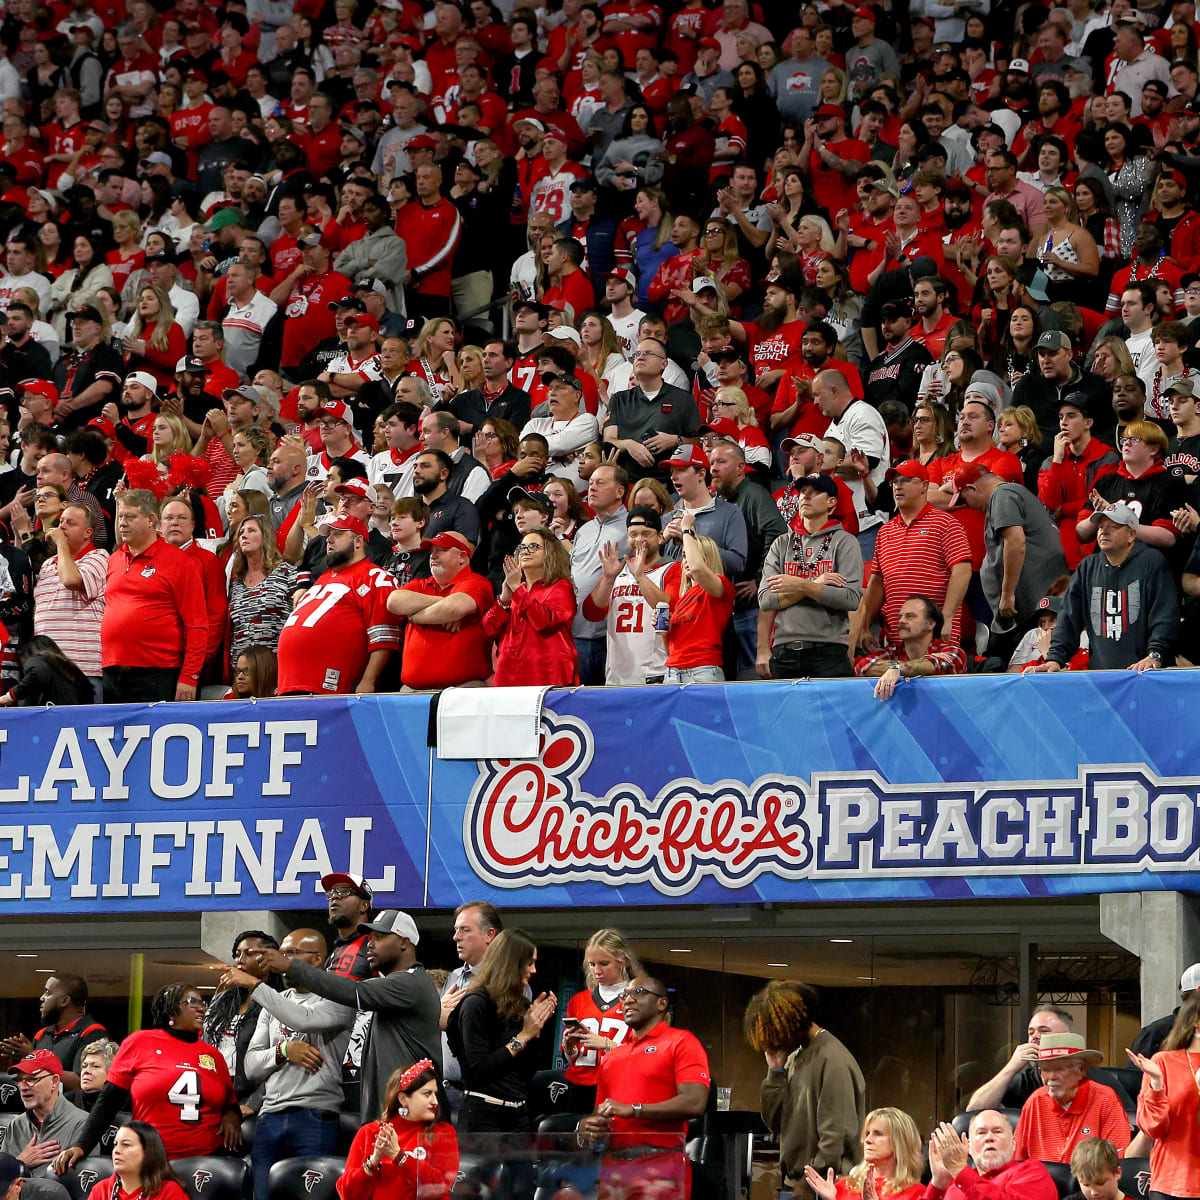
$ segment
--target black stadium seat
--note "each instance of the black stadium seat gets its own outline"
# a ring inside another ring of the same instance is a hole
[[[88,1195],[97,1182],[110,1177],[113,1173],[113,1167],[110,1157],[96,1155],[85,1157],[62,1175],[57,1177],[66,1189],[72,1200],[85,1200]]]
[[[978,1112],[988,1110],[972,1110],[956,1115],[952,1120],[952,1124],[955,1131],[961,1134],[968,1133],[970,1121]],[[1018,1122],[1021,1110],[1017,1108],[1008,1108],[1000,1107],[993,1110],[1003,1113],[1008,1119],[1014,1131]]]
[[[112,1148],[118,1129],[132,1120],[132,1114],[127,1112],[117,1113],[110,1125],[101,1135],[96,1148],[100,1153],[107,1154],[111,1153]]]
[[[345,1169],[345,1159],[332,1156],[300,1156],[279,1160],[271,1166],[269,1176],[269,1200],[294,1200],[301,1197],[308,1197],[312,1200],[336,1200],[336,1184]]]
[[[25,1110],[20,1098],[16,1077],[4,1072],[0,1077],[0,1113],[7,1113],[20,1114]]]
[[[339,1116],[339,1135],[338,1152],[343,1156],[347,1155],[354,1138],[363,1123],[357,1112],[352,1113],[343,1111]]]
[[[1124,1195],[1134,1200],[1147,1200],[1150,1192],[1150,1159],[1145,1157],[1134,1157],[1121,1160],[1121,1189]]]
[[[1076,1189],[1069,1164],[1058,1162],[1043,1161],[1043,1164],[1055,1182],[1060,1200],[1070,1194]]]
[[[206,1156],[173,1160],[171,1164],[191,1200],[246,1200],[252,1193],[252,1177],[249,1164],[241,1158]]]
[[[242,1141],[242,1154],[249,1154],[252,1150],[257,1124],[257,1115],[251,1115],[243,1118],[241,1125]]]

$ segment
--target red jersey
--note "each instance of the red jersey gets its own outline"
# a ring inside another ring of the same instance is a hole
[[[985,552],[984,536],[985,514],[962,503],[947,511],[961,524],[970,544],[973,571],[978,571],[982,564]],[[969,460],[978,463],[1007,482],[1024,485],[1023,465],[1017,456],[998,447],[991,447],[982,454]],[[931,484],[935,486],[951,482],[955,471],[966,462],[958,450],[944,457],[932,460],[928,465]]]
[[[307,147],[309,168],[314,176],[319,178],[328,173],[338,166],[341,157],[340,153],[341,133],[339,126],[335,121],[330,121],[319,133],[310,131]]]
[[[614,19],[626,19],[632,16],[651,18],[652,24],[647,27],[616,32],[607,35],[622,54],[624,62],[631,65],[635,62],[637,50],[643,48],[654,49],[658,41],[658,32],[662,25],[663,15],[661,7],[632,0],[612,0],[601,8],[604,22]]]
[[[123,1039],[107,1078],[116,1086],[130,1091],[133,1118],[151,1124],[160,1134],[170,1159],[215,1154],[221,1146],[220,1123],[226,1109],[237,1102],[229,1070],[221,1053],[204,1041],[186,1042],[162,1029],[136,1031]]]
[[[43,127],[42,134],[48,154],[73,156],[84,144],[84,136],[87,129],[87,123],[80,120],[68,128],[56,123]],[[54,189],[65,170],[67,164],[63,162],[56,162],[49,165],[46,176],[46,188]]]
[[[605,1002],[597,989],[575,993],[567,1005],[567,1016],[578,1019],[587,1033],[609,1039],[617,1045],[622,1043],[629,1030],[622,1017],[622,1003],[620,993],[610,1002]],[[601,1057],[611,1052],[588,1048],[580,1051],[564,1074],[569,1082],[582,1086],[594,1086],[597,1082]]]
[[[668,650],[666,666],[683,669],[705,666],[720,666],[722,662],[722,643],[725,627],[732,615],[735,598],[733,587],[728,579],[721,575],[723,592],[720,597],[713,597],[694,580],[686,591],[680,596],[682,564],[674,561],[663,577],[662,588],[667,594],[670,607],[670,622],[667,642]]]
[[[286,303],[281,364],[285,368],[298,366],[307,353],[320,342],[336,332],[334,316],[328,309],[329,301],[341,299],[350,293],[351,281],[338,271],[330,270],[320,275],[300,277],[294,284]],[[410,268],[413,262],[412,251],[410,246]]]
[[[476,612],[458,622],[458,632],[452,632],[444,626],[409,623],[405,634],[402,679],[404,685],[419,690],[455,686],[473,680],[483,680],[492,674],[491,641],[483,631],[482,619],[495,602],[494,592],[487,578],[468,569],[460,572],[445,589],[432,577],[412,581],[401,589],[431,596],[444,597],[456,592],[465,592],[476,602]]]
[[[156,419],[156,414],[152,412],[132,421],[127,417],[122,419],[121,426],[130,429],[135,434],[146,439],[148,445],[153,433],[153,429]],[[118,440],[114,440],[112,456],[117,462],[123,464],[131,458],[137,457]]]
[[[857,536],[859,529],[856,507],[853,494],[843,480],[834,475],[831,477],[837,490],[837,500],[831,518],[838,523],[849,533]],[[799,493],[789,484],[772,494],[776,505],[786,523],[796,531],[799,537],[802,524],[799,513]]]
[[[180,668],[179,682],[195,686],[207,652],[208,617],[200,575],[190,556],[158,537],[142,552],[134,554],[125,543],[112,552],[108,564],[105,594],[106,605],[101,626],[102,666]]]
[[[678,78],[682,78],[692,70],[698,53],[698,40],[702,35],[703,23],[708,13],[704,7],[688,7],[677,12],[670,18],[664,40],[664,47],[675,52],[679,56]]]
[[[304,595],[286,621],[278,643],[279,694],[298,693],[334,694],[351,692],[364,673],[369,655],[376,650],[398,650],[400,643],[398,622],[387,610],[386,600],[395,586],[391,576],[365,558],[357,562],[328,569]]]
[[[593,288],[585,272],[577,269],[562,277],[559,283],[548,287],[541,301],[547,306],[566,312],[564,305],[570,305],[569,315],[571,325],[586,311],[594,306],[595,300]]]
[[[168,118],[172,140],[184,136],[187,140],[187,150],[193,152],[210,143],[212,139],[208,124],[208,118],[214,106],[208,102],[203,102],[195,106],[174,111]]]
[[[406,243],[409,269],[412,273],[412,282],[405,289],[420,295],[448,297],[450,293],[450,266],[462,232],[461,217],[456,207],[446,199],[440,198],[428,207],[418,199],[403,206],[397,222],[397,231]]]
[[[806,322],[798,320],[783,323],[773,334],[766,334],[756,322],[745,322],[743,326],[747,342],[750,348],[750,355],[756,379],[765,373],[784,368],[788,360],[799,356],[801,341]]]
[[[711,1078],[707,1056],[699,1040],[692,1033],[660,1022],[640,1036],[630,1031],[623,1043],[605,1056],[599,1066],[597,1085],[597,1107],[608,1097],[620,1103],[652,1104],[676,1098],[681,1084],[694,1083],[710,1088]],[[679,1121],[674,1129],[667,1121],[614,1118],[612,1122],[613,1144],[618,1150],[622,1144],[646,1144],[682,1150],[687,1130],[687,1121]]]
[[[704,265],[696,262],[702,252],[697,249],[671,256],[661,262],[647,288],[647,299],[656,306],[664,306],[664,317],[669,325],[683,322],[688,319],[688,308],[671,294],[675,290],[688,290],[695,275],[695,267]]]
[[[532,388],[538,383],[537,360],[543,349],[543,344],[539,343],[525,355],[519,355],[514,361],[509,377],[513,386],[532,395]]]
[[[868,565],[869,570],[882,573],[885,595],[881,616],[884,637],[896,645],[896,618],[903,603],[914,594],[926,595],[940,606],[944,603],[951,570],[957,563],[971,561],[970,544],[960,524],[952,516],[927,504],[909,524],[899,513],[881,527],[877,536],[874,558]],[[957,642],[960,636],[961,608],[956,614],[948,639]]]

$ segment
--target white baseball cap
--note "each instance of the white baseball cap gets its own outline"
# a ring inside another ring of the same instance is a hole
[[[419,934],[414,919],[408,914],[400,910],[383,910],[378,913],[374,922],[360,924],[357,929],[358,933],[373,932],[384,934],[394,934],[406,938],[415,946],[419,941]]]
[[[1180,981],[1180,992],[1190,992],[1200,989],[1200,963],[1194,963],[1185,970],[1182,975]]]
[[[568,340],[578,347],[582,348],[581,336],[574,328],[568,325],[561,325],[548,332],[548,336],[557,340]]]
[[[142,371],[134,371],[125,376],[125,382],[134,382],[140,384],[152,393],[156,393],[158,389],[158,382],[156,378],[148,372]]]

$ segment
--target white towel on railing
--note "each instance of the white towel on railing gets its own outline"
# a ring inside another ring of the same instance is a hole
[[[547,688],[527,686],[496,688],[450,688],[443,691],[438,700],[436,724],[436,755],[442,759],[532,759],[538,757],[542,708]]]

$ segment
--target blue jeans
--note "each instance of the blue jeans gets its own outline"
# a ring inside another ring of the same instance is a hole
[[[574,638],[578,656],[580,680],[584,686],[604,686],[606,681],[607,640],[604,636],[597,638]]]
[[[333,1155],[337,1153],[339,1137],[339,1115],[336,1111],[314,1109],[288,1108],[259,1117],[251,1151],[254,1186],[254,1200],[267,1200],[270,1167],[276,1162],[289,1157]]]
[[[874,558],[875,545],[878,533],[882,527],[882,523],[878,523],[867,530],[860,531],[857,536],[864,564],[869,562]]]
[[[732,622],[738,645],[738,669],[754,668],[757,660],[757,628],[759,609],[755,607],[733,614]]]
[[[725,682],[725,675],[723,669],[718,666],[700,666],[692,668],[666,668],[664,683],[669,684],[687,684]]]

